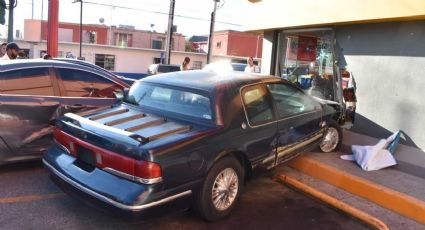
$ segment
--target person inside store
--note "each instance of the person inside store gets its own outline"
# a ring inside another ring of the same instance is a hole
[[[252,57],[249,57],[247,60],[247,64],[248,64],[245,68],[244,72],[251,73],[255,73],[256,71],[256,64],[255,66],[254,61]]]
[[[0,58],[0,60],[12,60],[17,58],[18,56],[19,50],[20,50],[18,45],[17,44],[12,42],[13,43],[8,43],[6,47],[6,52],[4,56]]]
[[[180,70],[182,71],[189,70],[191,69],[189,63],[190,65],[190,59],[189,57],[185,57],[183,62],[182,63],[181,67],[180,65]]]
[[[7,43],[2,43],[0,47],[0,57],[3,57],[6,53],[6,49]]]

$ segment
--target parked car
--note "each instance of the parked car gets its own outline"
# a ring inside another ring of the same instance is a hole
[[[38,59],[40,60],[23,60],[5,61],[0,63],[0,164],[41,158],[43,152],[51,145],[52,139],[50,123],[65,113],[92,109],[111,105],[117,102],[113,91],[123,91],[128,85],[113,75],[89,67],[58,61]]]
[[[122,81],[128,84],[128,85],[132,85],[136,79],[124,77],[124,76],[117,75],[114,73],[101,67],[87,61],[70,58],[57,58],[53,59],[56,60],[81,65],[92,68],[107,75],[111,76],[111,78],[118,78]]]
[[[230,63],[232,67],[233,70],[236,71],[244,72],[247,65],[248,64],[240,63]]]
[[[180,71],[180,67],[179,65],[167,64],[151,64],[148,69],[147,71],[148,75],[154,75],[162,73],[166,73],[171,72]]]
[[[204,70],[212,71],[217,72],[226,72],[233,71],[240,72],[244,72],[247,65],[248,64],[240,63],[230,63],[226,61],[220,61],[212,63],[211,63],[204,66],[203,69]],[[260,70],[258,66],[255,73],[260,73]]]
[[[138,80],[126,94],[123,101],[110,108],[90,113],[77,114],[69,113],[57,121],[54,131],[55,142],[42,160],[55,182],[67,193],[94,204],[131,214],[145,214],[165,207],[186,208],[194,201],[193,206],[200,216],[209,221],[218,220],[230,214],[243,190],[244,183],[256,166],[271,168],[317,146],[324,152],[334,151],[343,139],[338,124],[341,114],[338,105],[329,106],[320,103],[289,82],[278,77],[254,75],[234,72],[219,74],[212,71],[194,70],[157,75]]]

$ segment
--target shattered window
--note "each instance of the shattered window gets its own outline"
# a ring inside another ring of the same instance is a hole
[[[282,39],[281,56],[282,69],[281,70],[281,77],[294,83],[310,95],[327,100],[336,100],[334,93],[336,88],[334,68],[333,63],[334,63],[332,39],[332,33],[329,29],[322,31],[294,32],[283,33]]]

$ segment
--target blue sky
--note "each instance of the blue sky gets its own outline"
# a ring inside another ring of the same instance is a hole
[[[104,25],[132,25],[139,29],[150,30],[152,23],[155,30],[162,33],[167,27],[170,0],[84,0],[83,11],[83,23],[98,24],[102,17]],[[174,24],[177,25],[178,32],[187,36],[196,35],[205,35],[209,33],[210,17],[214,4],[213,0],[176,0]],[[244,24],[245,20],[253,9],[252,4],[245,0],[221,0],[220,4],[221,8],[217,11],[215,31],[228,29],[239,30],[244,30]],[[14,14],[15,25],[13,29],[23,31],[24,19],[30,19],[33,11],[34,19],[40,19],[42,16],[42,4],[43,6],[43,19],[46,20],[48,11],[48,0],[18,0],[18,4]],[[70,22],[79,23],[80,9],[80,3],[72,3],[74,0],[60,0],[59,20],[62,22]],[[6,37],[7,26],[0,26],[0,32],[2,38]],[[96,5],[96,3],[118,6],[117,7]],[[34,11],[31,10],[34,1]]]

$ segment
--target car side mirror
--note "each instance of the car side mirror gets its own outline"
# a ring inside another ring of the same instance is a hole
[[[114,96],[115,94],[116,99],[121,100],[123,100],[126,96],[127,95],[129,90],[128,88],[123,88],[125,89],[118,89],[114,91]]]

